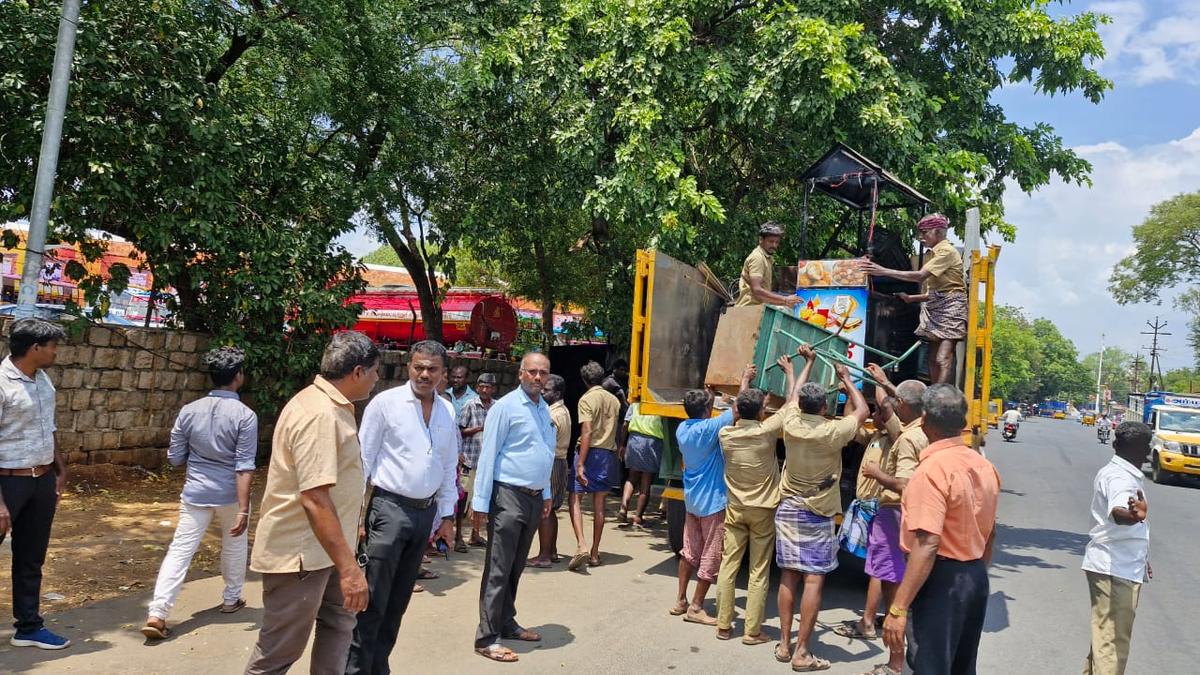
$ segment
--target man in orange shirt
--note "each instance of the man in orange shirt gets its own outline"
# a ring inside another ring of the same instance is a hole
[[[961,391],[950,384],[931,385],[923,396],[923,428],[931,444],[921,453],[920,463],[902,494],[901,546],[910,553],[907,568],[885,622],[884,641],[890,649],[903,649],[907,620],[911,609],[913,628],[909,651],[909,665],[920,675],[975,675],[979,640],[983,627],[989,590],[987,566],[990,561],[1000,484],[995,467],[977,452],[962,443],[960,433],[966,424],[967,403]]]

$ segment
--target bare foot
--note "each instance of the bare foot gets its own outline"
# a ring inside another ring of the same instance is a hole
[[[680,600],[669,610],[669,614],[673,616],[679,616],[684,614],[688,611],[689,603],[685,600]]]

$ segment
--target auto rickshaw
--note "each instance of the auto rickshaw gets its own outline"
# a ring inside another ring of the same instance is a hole
[[[1081,419],[1082,425],[1087,426],[1095,426],[1095,414],[1084,414]]]

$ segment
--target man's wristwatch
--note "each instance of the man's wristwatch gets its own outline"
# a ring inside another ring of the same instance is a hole
[[[903,609],[893,605],[889,607],[888,614],[895,617],[900,618],[906,618],[908,614],[909,609]]]

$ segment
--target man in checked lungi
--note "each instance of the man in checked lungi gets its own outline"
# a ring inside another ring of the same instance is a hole
[[[917,225],[919,241],[929,249],[929,256],[920,270],[912,271],[893,270],[864,259],[859,268],[872,276],[884,276],[899,280],[924,284],[925,292],[919,295],[897,294],[906,303],[921,302],[920,322],[915,334],[927,341],[929,352],[928,367],[930,384],[953,383],[956,342],[966,338],[968,306],[962,258],[955,247],[946,239],[949,221],[944,215],[935,213],[922,218]]]
[[[810,368],[806,366],[797,382],[799,410],[791,409],[782,431],[785,448],[785,462],[781,485],[781,500],[775,516],[776,540],[776,562],[782,571],[778,594],[781,640],[774,653],[779,662],[790,662],[795,672],[809,672],[829,669],[831,662],[810,653],[809,643],[821,605],[824,576],[837,568],[837,542],[834,518],[841,510],[839,483],[842,467],[842,448],[852,440],[867,417],[869,411],[865,400],[845,366],[839,364],[836,369],[841,389],[848,398],[843,418],[827,420],[829,392],[822,385],[805,381]],[[797,588],[802,577],[804,582],[796,647],[791,649],[791,629]],[[810,362],[817,357],[806,349],[803,356]]]
[[[865,572],[872,579],[861,621],[845,621],[834,628],[835,633],[844,637],[863,639],[876,639],[875,622],[880,599],[890,606],[905,571],[905,555],[900,547],[901,493],[918,466],[920,453],[929,443],[920,424],[923,408],[921,397],[927,388],[918,380],[908,380],[893,386],[879,365],[871,364],[866,368],[877,383],[875,425],[878,429],[863,455],[858,483],[858,499],[873,500],[877,506],[868,531]],[[902,644],[898,649],[890,649],[888,663],[877,664],[864,675],[899,675],[903,670],[905,652]]]

